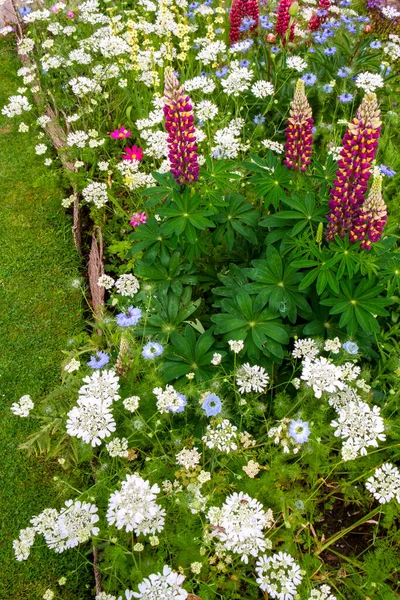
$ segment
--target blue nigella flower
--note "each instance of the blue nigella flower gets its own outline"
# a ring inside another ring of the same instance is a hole
[[[241,61],[240,60],[239,66],[240,64],[240,67],[246,68],[250,65],[250,61],[245,59]]]
[[[219,70],[217,70],[215,74],[217,78],[222,78],[226,76],[228,72],[228,68],[226,65]]]
[[[189,4],[188,8],[192,10],[196,10],[194,9],[198,8],[199,4],[198,2],[194,2],[190,4]]]
[[[152,359],[159,356],[163,353],[164,349],[162,345],[156,342],[148,342],[143,348],[142,352],[142,356],[147,359]]]
[[[210,392],[206,397],[201,405],[203,409],[208,417],[215,416],[221,412],[222,408],[222,404],[220,398],[216,395]]]
[[[258,115],[256,115],[253,120],[256,125],[257,125],[261,124],[265,122],[265,117],[264,117],[260,114]]]
[[[346,28],[349,33],[352,34],[356,34],[357,32],[357,28],[353,25],[348,25]]]
[[[260,16],[259,19],[260,25],[262,29],[270,30],[271,29],[274,27],[273,23],[269,20],[268,16],[262,15],[264,16]]]
[[[327,15],[329,13],[324,9],[318,9],[316,12],[317,16],[319,17],[323,17]]]
[[[379,40],[375,40],[371,42],[369,46],[370,46],[371,49],[380,49],[382,45],[380,41]]]
[[[317,131],[317,129],[315,126],[311,128],[313,129],[311,130],[313,135],[315,135]]]
[[[354,98],[353,94],[349,93],[346,93],[339,95],[338,98],[342,103],[348,103],[352,102],[353,98]]]
[[[359,349],[358,345],[356,343],[349,341],[348,341],[343,344],[343,349],[349,354],[350,354],[354,355],[358,353]]]
[[[310,47],[308,50],[308,52],[313,54],[316,53],[316,49],[314,47]]]
[[[245,32],[251,28],[255,23],[254,19],[253,19],[249,17],[244,17],[239,28],[239,31],[244,32]]]
[[[89,360],[87,364],[90,367],[94,369],[100,369],[104,367],[105,365],[109,363],[110,359],[109,355],[104,352],[100,351],[96,353],[96,356],[92,355]]]
[[[388,177],[392,177],[396,175],[396,171],[395,171],[389,167],[382,164],[379,167],[379,168],[381,172],[382,173]]]
[[[335,54],[336,52],[336,47],[329,47],[324,49],[324,54],[327,56],[331,56]]]
[[[23,7],[19,7],[19,9],[18,9],[21,15],[24,16],[30,13],[32,9],[29,7],[25,6]]]
[[[341,78],[345,78],[348,77],[351,72],[351,70],[349,67],[345,67],[343,68],[339,68],[338,73],[337,71],[337,76]]]
[[[308,86],[313,86],[317,80],[317,76],[315,74],[311,73],[305,73],[301,78],[307,87]]]
[[[274,54],[276,54],[280,52],[280,48],[276,46],[272,46],[271,48],[271,52]]]
[[[293,419],[289,426],[289,435],[294,439],[296,443],[301,444],[308,441],[310,433],[310,428],[309,430],[308,422],[304,422],[301,420],[295,420]]]
[[[325,86],[322,86],[322,91],[324,91],[326,93],[331,93],[333,91],[333,87],[331,85],[327,84],[323,85]]]
[[[190,19],[194,18],[194,13],[192,11],[188,11],[187,13],[187,17]]]
[[[183,401],[183,404],[179,407],[176,409],[171,408],[173,407],[167,407],[167,409],[171,412],[175,414],[183,412],[187,404],[186,396],[177,392],[176,391],[177,396]]]
[[[207,0],[204,2],[203,3],[204,6],[208,6],[212,5],[212,0]]]
[[[351,1],[349,0],[341,0],[340,5],[340,6],[345,7],[351,6]]]
[[[116,315],[117,324],[122,327],[135,326],[141,318],[142,314],[141,309],[131,306],[125,312]]]
[[[319,44],[322,44],[326,42],[329,36],[328,36],[326,31],[322,31],[324,32],[317,32],[314,36],[314,41]]]

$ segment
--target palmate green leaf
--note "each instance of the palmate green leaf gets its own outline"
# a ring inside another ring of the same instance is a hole
[[[340,292],[338,296],[324,299],[320,303],[325,306],[331,306],[330,315],[341,315],[339,325],[342,327],[346,326],[347,330],[350,335],[354,335],[359,327],[366,332],[379,332],[380,328],[379,324],[377,320],[377,316],[389,316],[389,312],[385,308],[391,304],[390,299],[380,296],[383,289],[376,279],[364,279],[356,285],[353,280],[346,280],[342,279],[340,282]]]
[[[159,224],[154,217],[150,217],[146,223],[135,229],[135,231],[128,237],[133,243],[132,248],[127,253],[127,257],[129,258],[140,252],[144,252],[144,259],[150,264],[155,260],[157,256],[163,255],[167,249],[172,247],[171,241],[167,241],[168,237],[161,233]]]
[[[185,188],[182,194],[174,193],[168,205],[161,207],[158,214],[166,218],[160,229],[161,233],[166,236],[174,235],[179,236],[183,234],[190,243],[195,243],[195,235],[194,228],[201,230],[215,227],[214,222],[206,217],[212,215],[212,210],[201,208],[202,197],[196,193],[192,195],[191,188]]]
[[[153,299],[153,304],[154,312],[151,312],[146,321],[143,318],[136,327],[136,331],[137,335],[157,335],[162,340],[168,340],[170,335],[175,331],[182,330],[185,322],[199,307],[201,303],[201,299],[194,301],[191,300],[191,287],[183,287],[181,294],[175,294],[171,288],[168,293],[157,295],[157,298]]]
[[[145,204],[146,209],[157,204],[172,198],[174,192],[178,191],[178,185],[175,179],[171,173],[162,174],[155,171],[152,175],[159,185],[144,189],[140,194],[145,197],[149,196],[150,198]]]
[[[286,234],[291,237],[295,237],[302,231],[314,224],[316,228],[320,223],[325,221],[326,208],[317,206],[316,200],[314,194],[309,192],[304,196],[300,196],[293,194],[291,198],[282,198],[282,204],[289,207],[290,211],[282,206],[279,211],[264,217],[259,224],[264,227],[275,228],[281,228],[281,233],[275,239],[282,239]],[[272,239],[268,238],[269,243],[272,243]]]
[[[256,209],[239,194],[224,195],[225,203],[214,217],[215,222],[218,224],[213,234],[212,238],[213,244],[218,244],[224,241],[229,249],[233,248],[235,241],[236,234],[240,235],[253,244],[257,244],[257,237],[254,230],[257,224],[259,213]]]
[[[194,329],[190,325],[186,325],[183,335],[179,333],[175,332],[171,334],[170,343],[165,353],[165,361],[163,367],[164,376],[167,382],[182,376],[190,372],[194,372],[197,381],[204,381],[210,379],[214,372],[211,362],[214,352],[212,348],[214,341],[211,329],[198,336]]]
[[[212,316],[211,320],[216,324],[215,333],[224,335],[225,342],[231,339],[241,339],[245,341],[246,353],[250,359],[256,361],[262,354],[267,357],[271,357],[280,362],[283,358],[283,346],[289,342],[289,336],[279,317],[264,306],[264,302],[260,296],[250,296],[245,290],[241,290],[235,298],[221,300],[221,308],[223,312]]]
[[[250,153],[251,162],[245,162],[241,164],[250,171],[256,174],[250,177],[249,181],[253,184],[256,200],[264,199],[264,204],[266,209],[271,204],[277,209],[280,200],[286,198],[286,190],[291,187],[292,172],[286,167],[282,165],[275,159],[272,159],[269,155],[266,160]]]
[[[151,265],[143,260],[139,260],[136,265],[135,272],[145,280],[157,282],[157,291],[162,294],[166,293],[171,287],[176,294],[181,294],[183,285],[194,285],[197,283],[196,270],[193,265],[184,259],[180,252],[176,251],[171,254],[168,253],[157,258]]]

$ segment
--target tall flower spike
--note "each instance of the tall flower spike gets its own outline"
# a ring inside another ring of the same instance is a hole
[[[290,19],[289,9],[294,0],[280,0],[278,11],[276,27],[275,29],[276,33],[282,37],[285,42],[286,36],[289,25]]]
[[[381,123],[377,96],[373,93],[365,95],[357,111],[356,116],[349,124],[342,142],[343,148],[340,153],[334,186],[331,190],[331,199],[329,203],[330,212],[327,216],[328,222],[326,237],[328,241],[333,241],[336,234],[342,238],[353,230],[360,207],[363,203],[371,172],[371,168],[377,149]]]
[[[296,170],[306,171],[306,167],[311,163],[310,159],[312,151],[312,125],[313,127],[312,111],[305,93],[305,84],[303,80],[299,79],[296,84],[294,98],[290,110],[290,116],[287,122],[286,134],[285,155],[284,164],[289,168]]]
[[[193,109],[190,98],[184,94],[184,87],[179,85],[179,82],[172,69],[168,68],[165,73],[164,107],[165,127],[169,135],[167,139],[169,150],[169,156],[171,167],[171,172],[177,181],[181,184],[191,183],[198,180],[199,168],[196,140],[194,125]]]
[[[229,21],[230,19],[230,41],[231,45],[239,41],[242,36],[242,32],[240,31],[240,27],[244,18],[247,17],[253,20],[254,23],[249,30],[253,32],[258,28],[259,12],[258,0],[233,0],[231,7]]]
[[[382,196],[382,176],[378,175],[374,179],[367,198],[361,206],[357,217],[354,222],[354,226],[349,235],[350,240],[353,242],[361,240],[361,248],[370,249],[372,243],[379,241],[382,235],[387,219],[387,208]]]

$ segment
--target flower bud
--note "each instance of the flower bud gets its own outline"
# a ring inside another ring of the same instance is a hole
[[[276,35],[272,33],[268,33],[266,37],[266,41],[271,44],[275,43],[276,41]]]
[[[289,15],[293,17],[297,15],[299,11],[299,5],[297,1],[293,2],[289,8]]]
[[[363,31],[367,34],[371,32],[372,30],[372,26],[368,24],[366,26],[365,24]]]

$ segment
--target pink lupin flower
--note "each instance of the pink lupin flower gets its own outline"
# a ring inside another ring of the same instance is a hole
[[[181,184],[185,184],[194,182],[198,180],[199,168],[194,122],[193,109],[190,98],[184,94],[184,87],[179,85],[179,81],[170,67],[165,74],[164,106],[165,128],[169,135],[167,139],[169,150],[169,158],[171,166],[171,172],[176,180]]]
[[[311,163],[312,143],[312,129],[313,123],[312,114],[312,110],[305,94],[305,84],[303,80],[299,79],[296,84],[294,98],[290,110],[290,116],[287,122],[286,134],[285,155],[284,164],[289,168],[305,172],[307,166]]]
[[[379,241],[382,235],[387,219],[387,208],[382,195],[382,176],[378,175],[374,179],[367,198],[359,209],[358,216],[354,219],[354,223],[352,229],[349,234],[349,238],[351,242],[361,241],[361,248],[366,249],[370,249],[372,243]]]
[[[111,138],[116,139],[124,139],[132,136],[130,131],[124,127],[120,127],[120,128],[115,130],[111,132],[110,133]]]
[[[132,227],[136,227],[142,224],[146,224],[147,217],[145,212],[135,212],[131,217],[130,224]]]
[[[229,16],[230,26],[230,31],[229,36],[231,45],[239,41],[242,36],[242,32],[240,31],[240,27],[244,18],[247,17],[252,19],[254,23],[251,27],[251,31],[255,31],[258,27],[259,15],[259,11],[258,0],[233,0]]]
[[[335,235],[344,236],[351,233],[358,217],[359,207],[363,204],[371,172],[371,168],[377,149],[381,125],[379,105],[375,93],[370,93],[365,95],[357,111],[356,116],[349,124],[342,142],[343,148],[340,153],[334,186],[331,190],[329,205],[330,212],[327,216],[328,222],[326,237],[328,241],[334,240]]]

